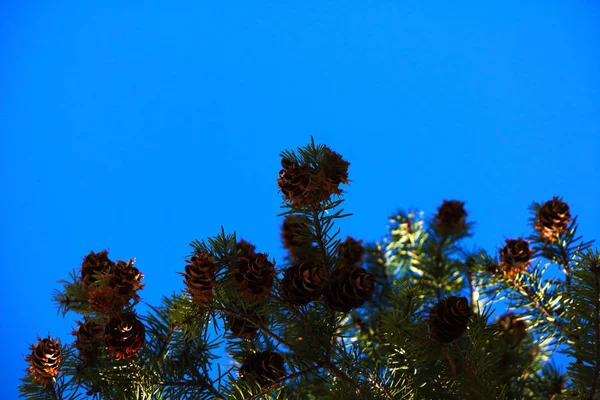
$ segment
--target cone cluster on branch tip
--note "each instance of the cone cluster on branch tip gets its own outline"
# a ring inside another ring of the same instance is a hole
[[[135,353],[141,349],[145,341],[145,328],[141,321],[138,320],[134,312],[125,312],[111,316],[105,328],[104,340],[107,349],[118,359],[130,359]]]
[[[38,343],[29,347],[33,352],[24,358],[29,364],[27,371],[33,376],[34,380],[43,384],[50,384],[55,376],[59,374],[64,358],[62,352],[61,344],[59,339],[51,339],[49,335],[47,338],[42,339],[38,337]]]
[[[274,382],[283,377],[286,373],[283,357],[279,353],[269,352],[261,352],[257,353],[252,353],[246,356],[239,370],[239,375],[242,381],[251,378],[260,384],[259,385],[264,386]]]
[[[453,200],[444,200],[442,205],[438,207],[438,211],[435,217],[435,222],[434,226],[438,233],[443,236],[448,236],[454,234],[462,233],[466,232],[467,228],[466,220],[467,214],[466,210],[464,208],[464,202]]]
[[[97,254],[92,251],[84,258],[81,268],[81,286],[85,290],[90,309],[97,312],[104,313],[119,312],[130,303],[131,300],[138,301],[140,296],[136,292],[144,287],[141,281],[144,275],[135,267],[133,260],[125,261],[119,260],[115,263],[108,258],[108,251],[103,250]]]
[[[518,344],[524,340],[527,335],[527,326],[526,322],[517,315],[513,313],[507,313],[500,317],[497,323],[501,327],[502,331],[502,336],[506,338],[510,341]]]
[[[213,298],[213,288],[217,285],[216,276],[217,266],[215,262],[215,257],[205,252],[197,252],[186,264],[184,273],[178,273],[184,277],[184,283],[188,292],[195,303],[201,306],[209,304]]]
[[[342,192],[338,185],[348,183],[348,168],[350,163],[346,161],[337,153],[325,146],[321,155],[320,162],[316,165],[310,165],[307,163],[300,163],[284,157],[281,162],[282,168],[279,174],[278,183],[280,190],[283,194],[284,199],[299,207],[305,207],[323,201],[328,201],[333,194],[340,195]]]
[[[540,232],[540,236],[550,242],[556,242],[561,234],[565,233],[571,220],[570,209],[568,204],[564,202],[561,198],[554,196],[553,199],[546,202],[537,210],[535,229]]]
[[[433,339],[442,344],[446,344],[454,341],[463,335],[466,330],[471,314],[471,310],[465,297],[451,296],[441,300],[437,304],[433,306],[430,312],[428,321]]]
[[[530,250],[528,241],[527,241],[522,238],[516,239],[508,239],[505,241],[505,245],[500,251],[500,259],[501,261],[499,266],[502,273],[510,277],[513,277],[519,273],[522,273],[531,263],[530,261],[533,256],[533,252]]]

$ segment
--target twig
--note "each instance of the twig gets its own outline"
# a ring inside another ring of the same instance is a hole
[[[215,308],[215,312],[216,311],[224,312],[236,318],[241,319],[252,324],[257,326],[263,332],[278,342],[282,344],[291,350],[293,349],[292,345],[285,340],[274,333],[262,324],[256,322],[245,316],[235,312],[235,311],[224,308]]]
[[[349,376],[339,369],[330,361],[326,361],[325,363],[319,364],[330,372],[336,377],[350,386],[355,388],[356,394],[360,394],[360,390],[354,382]]]
[[[327,251],[325,244],[323,240],[323,235],[322,228],[320,223],[319,214],[319,205],[312,205],[312,213],[313,221],[315,228],[315,233],[318,245],[322,253],[323,261],[324,265],[329,268],[329,259]]]
[[[600,272],[596,262],[595,261],[593,267],[592,265],[592,270],[594,274],[594,278],[595,304],[595,344],[596,360],[593,374],[592,375],[592,379],[591,392],[589,398],[591,400],[595,397],[597,383],[600,370],[600,348],[600,276],[599,278]]]
[[[469,263],[466,263],[466,269],[467,277],[469,282],[469,286],[471,303],[471,307],[475,310],[476,310],[475,306],[476,304],[474,283],[473,280],[473,276],[469,267]]]
[[[443,353],[446,357],[449,363],[452,375],[455,376],[456,376],[457,372],[456,370],[456,366],[453,360],[444,347],[443,345],[441,348],[441,349]]]
[[[558,248],[562,259],[560,264],[562,264],[565,268],[565,274],[567,287],[570,287],[571,279],[570,262],[568,256],[564,247],[560,244],[559,243]]]
[[[394,400],[393,396],[388,392],[386,388],[382,385],[369,374],[366,375],[367,380],[380,390],[385,396],[386,398],[390,400]]]
[[[519,292],[527,297],[531,301],[532,301],[537,308],[558,328],[564,333],[564,327],[562,323],[548,311],[544,305],[532,294],[528,288],[515,281],[514,277],[510,277],[510,281]]]
[[[252,396],[249,400],[255,399],[265,395],[278,386],[282,383],[288,380],[297,378],[297,377],[305,375],[319,369],[318,365],[313,367],[294,373],[288,375],[281,378],[265,387],[258,393]]]
[[[216,390],[213,385],[197,380],[188,380],[186,381],[164,381],[156,382],[155,385],[160,386],[200,386],[199,390],[209,390],[216,398],[220,399],[224,399],[226,398]]]
[[[443,247],[447,239],[447,236],[443,236],[437,247],[436,251],[435,266],[435,274],[437,282],[436,283],[436,295],[439,301],[441,298],[441,288],[439,285],[439,280],[441,277],[442,267],[443,255],[442,253]]]

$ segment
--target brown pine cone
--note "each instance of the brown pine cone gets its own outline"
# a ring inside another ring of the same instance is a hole
[[[239,287],[242,294],[249,297],[257,298],[267,295],[272,289],[275,272],[274,265],[268,259],[268,254],[260,253],[249,254],[249,257],[238,257],[237,265],[233,270],[233,275],[234,281]]]
[[[464,202],[453,200],[444,200],[442,205],[438,207],[438,211],[435,217],[435,228],[440,235],[445,236],[453,234],[465,232],[467,228],[466,221],[467,213],[464,208]]]
[[[467,299],[464,297],[451,296],[441,300],[431,309],[428,322],[430,327],[431,334],[434,339],[440,343],[445,344],[449,343],[459,338],[465,332],[471,313]]]
[[[280,190],[283,194],[284,199],[295,204],[297,206],[306,206],[312,203],[314,199],[313,193],[314,189],[311,177],[310,169],[308,165],[300,165],[293,161],[283,158],[281,164],[283,168],[279,174],[278,183]]]
[[[231,336],[240,338],[244,338],[250,340],[254,338],[258,334],[259,328],[256,324],[249,321],[245,319],[236,317],[235,316],[231,316],[226,319],[226,327],[230,332]],[[246,315],[250,320],[260,321],[260,323],[264,323],[264,317],[263,317],[251,312]]]
[[[85,360],[92,361],[96,358],[99,348],[103,341],[104,326],[84,316],[84,323],[78,322],[78,329],[72,333],[76,338],[74,345],[74,347],[78,349],[79,353]]]
[[[145,328],[141,321],[138,320],[134,312],[124,312],[112,316],[107,324],[105,328],[104,340],[107,350],[111,351],[115,358],[120,359],[129,359],[133,357],[137,351],[139,351],[144,344],[145,340]]]
[[[339,244],[337,250],[339,256],[343,259],[343,263],[349,265],[356,265],[362,263],[365,251],[362,245],[362,240],[357,241],[351,237],[347,237],[345,241]]]
[[[311,243],[309,239],[302,239],[310,235],[310,229],[307,224],[302,222],[304,217],[296,215],[289,215],[285,217],[282,227],[281,234],[283,242],[283,246],[293,254],[297,253],[299,249],[310,247]]]
[[[326,146],[325,145],[320,166],[321,167],[319,181],[320,189],[320,199],[323,201],[328,200],[333,193],[339,195],[343,192],[339,188],[339,184],[348,184],[348,168],[350,163],[344,160],[341,155],[335,152]]]
[[[503,331],[503,336],[507,338],[510,341],[518,344],[523,341],[527,335],[527,325],[525,321],[518,316],[512,313],[508,313],[503,315],[499,318],[498,323],[501,327]]]
[[[215,263],[215,257],[206,252],[198,252],[189,260],[185,260],[189,263],[185,267],[185,273],[178,273],[185,277],[184,282],[188,292],[196,304],[200,306],[204,306],[210,303],[214,297],[213,288],[217,285],[216,276],[217,265]]]
[[[507,239],[505,247],[500,250],[500,257],[501,261],[500,266],[504,274],[512,277],[524,271],[530,265],[530,261],[534,253],[529,248],[529,243],[525,240],[521,238],[516,239]]]
[[[139,300],[139,297],[136,292],[144,287],[141,281],[144,275],[134,266],[134,260],[130,260],[127,262],[119,260],[116,265],[112,266],[107,274],[109,286],[114,289],[124,304],[128,304],[131,299],[135,301]]]
[[[92,251],[84,258],[81,268],[81,281],[86,288],[91,287],[98,279],[98,275],[104,275],[116,264],[108,258],[108,250],[103,250],[97,254]]]
[[[38,337],[38,343],[35,345],[32,344],[30,348],[32,350],[31,354],[25,357],[25,361],[29,362],[28,373],[33,375],[35,381],[45,384],[50,384],[55,376],[57,376],[60,371],[64,358],[63,359],[61,344],[59,339],[51,339],[49,335],[48,338],[42,339]]]
[[[355,266],[342,265],[331,273],[327,281],[323,290],[323,297],[328,308],[334,311],[347,312],[355,308],[362,306],[371,297],[374,292],[375,286],[375,277],[364,269]]]
[[[237,256],[240,257],[249,257],[250,255],[255,253],[256,247],[257,246],[255,246],[249,242],[243,239],[241,239],[237,244]]]
[[[548,201],[541,206],[537,213],[535,229],[539,231],[541,236],[551,242],[557,242],[559,236],[567,231],[568,225],[571,220],[569,205],[561,200],[559,197],[554,196],[552,200]]]
[[[320,263],[307,261],[295,261],[290,267],[286,269],[280,288],[282,295],[290,304],[299,305],[306,305],[312,301],[319,299],[321,297],[325,281],[324,275],[325,275],[324,269]]]
[[[94,287],[88,290],[88,304],[90,309],[97,312],[106,314],[120,311],[126,306],[128,301],[125,301],[118,293],[116,289],[108,286],[104,286],[100,287]]]
[[[271,352],[261,352],[247,355],[242,365],[239,370],[239,375],[242,381],[251,377],[257,381],[261,386],[265,386],[276,381],[286,375],[286,371],[283,358],[280,354]]]

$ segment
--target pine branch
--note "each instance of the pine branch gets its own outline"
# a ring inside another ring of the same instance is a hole
[[[539,311],[543,313],[547,320],[553,323],[559,330],[564,331],[564,325],[555,317],[552,314],[547,308],[546,306],[542,304],[535,294],[531,292],[529,288],[524,286],[513,277],[509,277],[509,282],[523,295],[534,304]]]
[[[595,338],[595,351],[596,361],[592,377],[591,392],[589,398],[592,400],[595,396],[599,377],[600,367],[600,295],[600,267],[598,264],[598,259],[596,258],[590,267],[594,277],[594,294],[595,302],[594,306]]]

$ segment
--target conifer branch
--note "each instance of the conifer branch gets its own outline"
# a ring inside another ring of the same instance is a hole
[[[267,394],[276,388],[282,383],[289,380],[297,378],[318,370],[319,368],[318,366],[315,366],[287,375],[264,387],[259,393],[252,395],[248,400],[258,399]]]
[[[557,317],[553,316],[552,314],[528,288],[524,286],[520,283],[516,281],[515,277],[510,277],[510,281],[514,287],[518,290],[518,292],[527,297],[536,307],[539,310],[543,313],[547,320],[551,322],[562,332],[564,332],[564,327]]]
[[[394,400],[393,396],[390,394],[388,390],[375,379],[369,374],[367,372],[366,376],[367,380],[380,390],[388,400]]]
[[[344,382],[349,386],[355,389],[356,395],[360,394],[360,389],[349,376],[340,369],[335,366],[331,361],[327,361],[320,364],[337,378]]]
[[[594,399],[598,382],[598,378],[600,371],[600,300],[600,266],[596,264],[597,259],[594,259],[594,263],[590,266],[594,277],[594,289],[595,307],[594,311],[595,325],[595,351],[596,361],[592,377],[591,392],[589,396],[590,400]]]

